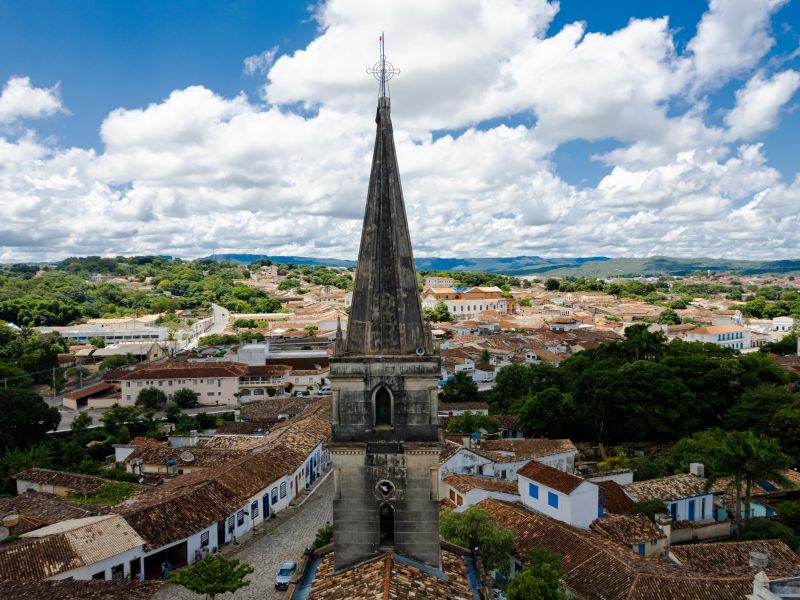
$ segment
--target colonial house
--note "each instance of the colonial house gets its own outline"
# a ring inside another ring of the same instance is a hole
[[[459,512],[487,498],[494,498],[502,500],[514,501],[519,500],[517,485],[513,482],[461,474],[450,474],[443,478],[440,487],[440,500],[448,499],[456,505],[455,510]]]
[[[646,516],[642,514],[618,515],[609,513],[593,521],[590,528],[594,531],[622,545],[629,547],[642,556],[660,555],[669,543],[668,536]]]
[[[439,301],[444,302],[450,313],[459,321],[474,319],[486,311],[493,311],[499,314],[505,314],[512,312],[511,307],[514,303],[513,298],[504,298],[502,290],[495,286],[486,286],[482,287],[459,288],[447,287],[430,287],[423,290],[422,295],[422,308],[434,308]]]
[[[112,481],[89,475],[51,470],[42,468],[31,468],[15,474],[17,494],[23,494],[27,492],[43,492],[63,497],[72,494],[79,494],[88,495],[94,493],[103,485]]]
[[[671,476],[630,483],[622,487],[635,503],[651,500],[659,500],[665,503],[673,522],[684,521],[698,522],[709,521],[714,521],[714,493],[705,489],[705,480],[692,474],[680,474]]]
[[[177,362],[148,365],[126,372],[120,376],[120,382],[123,402],[127,403],[134,402],[142,389],[149,387],[160,389],[170,399],[177,390],[187,388],[194,392],[199,403],[207,405],[236,405],[238,401],[239,381],[241,377],[247,377],[249,366],[237,363],[225,363],[219,362],[207,363]]]
[[[571,474],[533,460],[518,471],[518,484],[519,494],[524,505],[542,514],[576,527],[587,528],[597,518],[603,516],[603,508],[600,502],[599,487],[593,483]]]
[[[175,448],[149,445],[136,447],[122,461],[127,471],[135,475],[146,476],[176,476],[214,467],[227,463],[241,456],[243,451],[198,447],[185,447]]]
[[[512,458],[516,461],[523,461],[534,460],[566,472],[573,472],[575,465],[575,457],[577,453],[577,449],[569,439],[557,439],[534,438],[530,439],[505,439],[495,440],[487,439],[481,441],[481,450],[491,452],[506,458]]]
[[[107,580],[129,578],[139,572],[145,541],[118,515],[109,514],[66,520],[22,534],[18,542],[0,545],[0,580],[11,580],[24,581],[54,579],[74,579],[78,580],[101,579]]]
[[[741,350],[745,350],[751,348],[751,341],[752,333],[749,328],[737,325],[711,325],[696,329],[686,334],[686,341],[696,341],[715,344],[721,347]]]

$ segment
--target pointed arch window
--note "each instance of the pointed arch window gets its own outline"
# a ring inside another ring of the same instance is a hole
[[[382,503],[379,508],[380,546],[392,546],[394,543],[394,518],[395,516],[393,507],[388,503]]]
[[[376,390],[374,399],[375,407],[375,426],[388,426],[392,425],[393,401],[391,392],[385,387],[381,386]]]

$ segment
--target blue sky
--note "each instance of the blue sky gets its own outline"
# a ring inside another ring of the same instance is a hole
[[[51,94],[58,106],[9,112],[4,124],[0,100],[0,138],[9,145],[8,178],[0,183],[0,215],[9,224],[0,260],[59,256],[72,253],[170,252],[184,256],[203,255],[208,247],[347,257],[355,253],[371,134],[369,111],[375,93],[363,71],[375,58],[377,33],[385,27],[389,54],[403,71],[393,85],[398,143],[412,227],[420,254],[642,255],[655,253],[741,255],[748,243],[763,256],[796,257],[799,245],[790,216],[767,210],[766,192],[783,211],[798,199],[800,111],[794,78],[800,68],[799,0],[636,1],[544,0],[486,2],[471,0],[433,7],[425,2],[375,2],[365,7],[352,0],[336,0],[311,6],[295,2],[57,2],[0,0],[0,87],[16,79],[23,92]],[[708,241],[733,214],[755,229],[760,209],[774,220],[768,232],[720,233],[746,242]],[[57,201],[70,203],[95,225],[75,228],[53,241]],[[322,129],[342,159],[322,158],[299,143]],[[210,179],[188,176],[189,166],[176,164],[194,152]],[[274,50],[261,71],[245,73],[244,60]],[[281,147],[290,170],[261,145],[275,135],[268,148]],[[229,154],[214,163],[214,145],[223,137]],[[124,215],[129,227],[108,232],[102,221],[118,221]],[[682,187],[691,175],[692,188],[662,195],[663,186]],[[245,237],[230,234],[230,222],[249,228]],[[234,126],[251,119],[253,140]],[[22,214],[13,199],[25,198],[32,208]],[[25,223],[41,225],[40,235],[24,233]],[[294,223],[304,223],[302,237],[288,233]],[[447,163],[438,174],[429,167],[431,159]],[[581,216],[596,210],[601,227]],[[42,160],[52,181],[41,181]],[[249,180],[246,160],[259,175]],[[738,99],[749,88],[750,104]],[[264,223],[285,224],[273,232]],[[775,104],[759,112],[753,104]],[[568,228],[572,246],[561,239]],[[442,202],[430,203],[431,189]]]

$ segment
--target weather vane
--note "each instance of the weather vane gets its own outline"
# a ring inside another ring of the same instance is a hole
[[[379,83],[380,97],[387,96],[387,83],[396,75],[400,74],[400,70],[394,67],[391,63],[386,60],[386,56],[384,50],[384,34],[382,33],[380,37],[380,60],[372,67],[367,69],[366,72],[374,77]]]

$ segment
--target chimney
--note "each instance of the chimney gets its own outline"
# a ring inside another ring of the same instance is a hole
[[[698,478],[704,478],[705,474],[704,463],[690,463],[689,470],[690,470],[690,474]]]
[[[666,537],[666,541],[665,545],[670,547],[671,536],[671,532],[672,518],[670,514],[666,513],[659,513],[654,515],[656,525],[663,533]]]
[[[769,561],[768,554],[766,553],[751,551],[749,554],[749,567],[765,568],[769,565]]]

